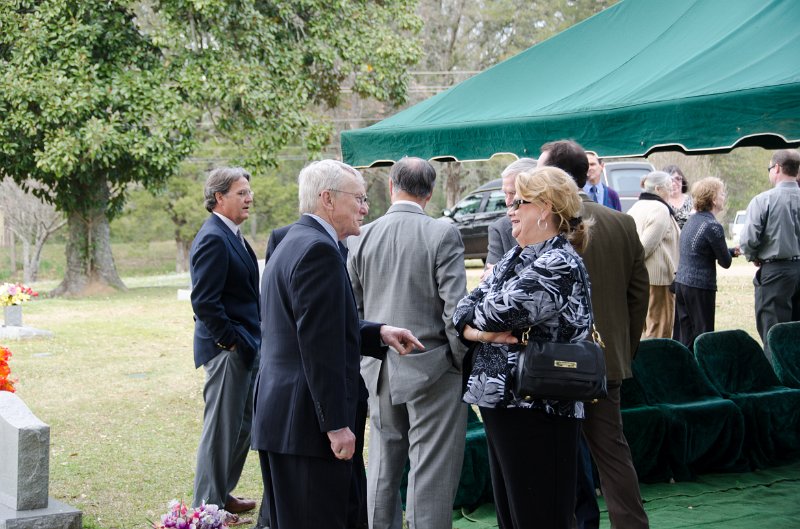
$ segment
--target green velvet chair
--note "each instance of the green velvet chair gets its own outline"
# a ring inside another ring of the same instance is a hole
[[[695,342],[695,354],[699,364],[711,382],[724,397],[731,399],[743,411],[746,427],[745,454],[753,468],[760,468],[792,459],[800,452],[800,390],[782,386],[758,342],[743,330],[729,330],[701,334]]]
[[[772,353],[774,370],[783,385],[792,388],[800,389],[800,321],[775,324],[768,333],[767,338],[769,349]]]
[[[663,410],[667,418],[667,448],[671,469],[675,480],[693,479],[697,473],[720,471],[734,471],[743,469],[741,454],[744,438],[744,419],[738,407],[732,402],[723,398],[703,374],[691,353],[679,342],[668,339],[642,340],[632,366],[634,375],[642,389],[646,402]]]
[[[464,458],[459,485],[454,504],[454,508],[464,507],[471,509],[481,504],[493,501],[486,435],[483,424],[471,406],[468,409],[468,420]]]
[[[620,403],[624,434],[630,448],[633,462],[639,481],[647,483],[668,481],[672,477],[665,445],[668,421],[665,412],[659,408],[646,404],[643,391],[635,377],[623,381],[620,392]]]

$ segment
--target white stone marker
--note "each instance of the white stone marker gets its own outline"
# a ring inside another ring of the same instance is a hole
[[[48,497],[49,487],[49,444],[50,430],[48,425],[39,420],[16,394],[0,390],[0,529],[82,529],[82,515],[80,511]]]

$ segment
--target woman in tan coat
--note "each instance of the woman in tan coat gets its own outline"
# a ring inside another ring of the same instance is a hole
[[[679,237],[680,231],[672,209],[667,203],[671,188],[671,178],[666,172],[656,171],[648,174],[642,181],[643,190],[638,201],[632,206],[628,213],[634,218],[638,234],[644,248],[645,264],[649,274],[650,298],[643,338],[672,338],[675,309],[675,299],[670,287],[674,280],[679,258]]]

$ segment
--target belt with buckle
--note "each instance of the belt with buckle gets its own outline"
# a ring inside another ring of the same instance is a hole
[[[791,256],[793,257],[783,258],[777,258],[767,259],[762,262],[766,263],[781,262],[796,261],[800,261],[800,256]]]

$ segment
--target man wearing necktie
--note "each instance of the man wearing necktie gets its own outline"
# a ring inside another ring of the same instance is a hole
[[[325,160],[309,164],[298,176],[301,218],[290,227],[270,257],[262,278],[262,331],[261,362],[257,378],[253,420],[253,447],[259,451],[271,529],[346,529],[353,459],[356,450],[356,412],[358,403],[360,354],[383,357],[387,344],[402,354],[424,348],[409,330],[360,320],[339,242],[348,236],[359,234],[362,221],[368,210],[363,176],[352,167],[334,160]]]
[[[594,202],[598,202],[597,187],[593,185],[592,185],[589,190],[589,195],[590,197]]]
[[[224,167],[211,171],[205,185],[205,207],[211,214],[195,237],[190,251],[191,299],[195,319],[194,346],[195,367],[203,366],[205,373],[204,399],[205,405],[202,434],[198,448],[193,500],[193,507],[204,502],[217,505],[232,513],[240,513],[255,508],[255,501],[237,498],[231,495],[240,477],[250,445],[251,407],[260,340],[260,316],[257,259],[242,235],[239,227],[248,217],[253,198],[249,183],[250,175],[245,169]]]
[[[589,163],[589,169],[587,173],[587,180],[583,189],[594,202],[601,204],[621,212],[621,205],[618,193],[613,189],[605,185],[602,180],[603,170],[603,162],[594,151],[586,151],[587,156]]]
[[[356,446],[352,461],[352,475],[347,510],[347,529],[366,529],[368,525],[366,501],[367,488],[365,468],[363,454],[365,431],[368,409],[368,392],[363,378],[359,377],[358,403],[354,433],[356,437]],[[268,240],[265,258],[265,267],[277,248],[294,224],[273,229]],[[269,529],[270,525],[269,500],[265,492],[259,512],[257,523],[253,529]],[[338,247],[343,260],[347,262],[348,249],[342,242],[338,241]],[[268,471],[268,462],[266,458],[261,460],[262,468],[262,474],[266,475]]]

